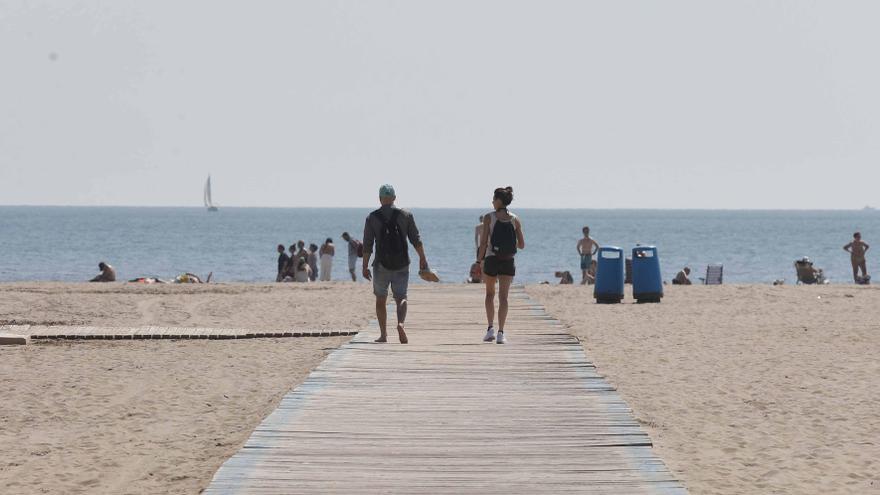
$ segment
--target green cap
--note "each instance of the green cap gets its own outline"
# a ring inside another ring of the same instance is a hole
[[[396,197],[395,191],[392,185],[388,184],[385,184],[380,187],[379,192],[379,197]]]

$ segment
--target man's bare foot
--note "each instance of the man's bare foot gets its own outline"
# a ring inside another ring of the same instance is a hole
[[[387,336],[383,335],[381,336],[375,340],[373,341],[376,343],[386,343],[387,341]]]
[[[401,344],[406,344],[408,343],[408,339],[404,329],[403,325],[398,324],[397,329],[399,337],[399,340]]]

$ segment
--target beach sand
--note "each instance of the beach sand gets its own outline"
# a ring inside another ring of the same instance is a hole
[[[710,286],[668,287],[662,304],[633,305],[629,293],[623,305],[594,305],[591,286],[528,286],[528,293],[539,300],[581,340],[589,357],[617,388],[652,437],[656,451],[695,494],[785,493],[789,494],[880,493],[880,288],[849,286]],[[516,329],[509,329],[511,339],[515,339]]]
[[[530,286],[527,290],[582,339],[589,357],[620,391],[653,439],[658,453],[694,493],[880,493],[880,399],[880,288],[852,286],[776,287],[765,286],[669,287],[661,305],[595,305],[588,286]],[[286,392],[302,381],[327,353],[348,338],[207,341],[49,342],[0,349],[0,493],[199,493],[225,459],[234,453]],[[350,329],[363,327],[373,315],[372,295],[366,284],[238,284],[153,286],[42,283],[38,284],[0,284],[0,323],[142,326],[152,325],[268,329]],[[510,328],[513,343],[518,329]]]
[[[207,485],[217,468],[240,447],[263,418],[274,409],[283,395],[303,380],[326,355],[350,337],[175,341],[71,342],[39,342],[28,346],[0,347],[0,494],[65,493],[195,494]],[[68,324],[106,326],[133,326],[154,325],[270,329],[359,329],[367,323],[373,310],[371,291],[365,284],[300,285],[296,284],[262,285],[142,286],[119,284],[52,284],[0,284],[0,320],[37,324]]]

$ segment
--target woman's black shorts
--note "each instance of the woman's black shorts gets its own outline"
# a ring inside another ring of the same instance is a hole
[[[488,256],[484,261],[483,274],[493,277],[501,275],[511,276],[511,277],[515,276],[515,263],[513,258],[500,260],[497,256]]]

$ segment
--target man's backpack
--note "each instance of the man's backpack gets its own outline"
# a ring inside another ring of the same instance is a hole
[[[492,252],[500,259],[511,259],[517,252],[517,237],[513,217],[510,221],[504,222],[501,221],[496,218],[491,236]]]
[[[358,240],[354,240],[355,246],[356,254],[358,258],[363,258],[364,252],[364,246],[362,241]]]
[[[374,212],[382,222],[382,227],[377,238],[377,257],[380,264],[385,268],[391,270],[398,270],[409,266],[410,262],[406,242],[406,238],[400,227],[398,220],[400,213],[400,209],[395,209],[387,221],[379,211]]]

